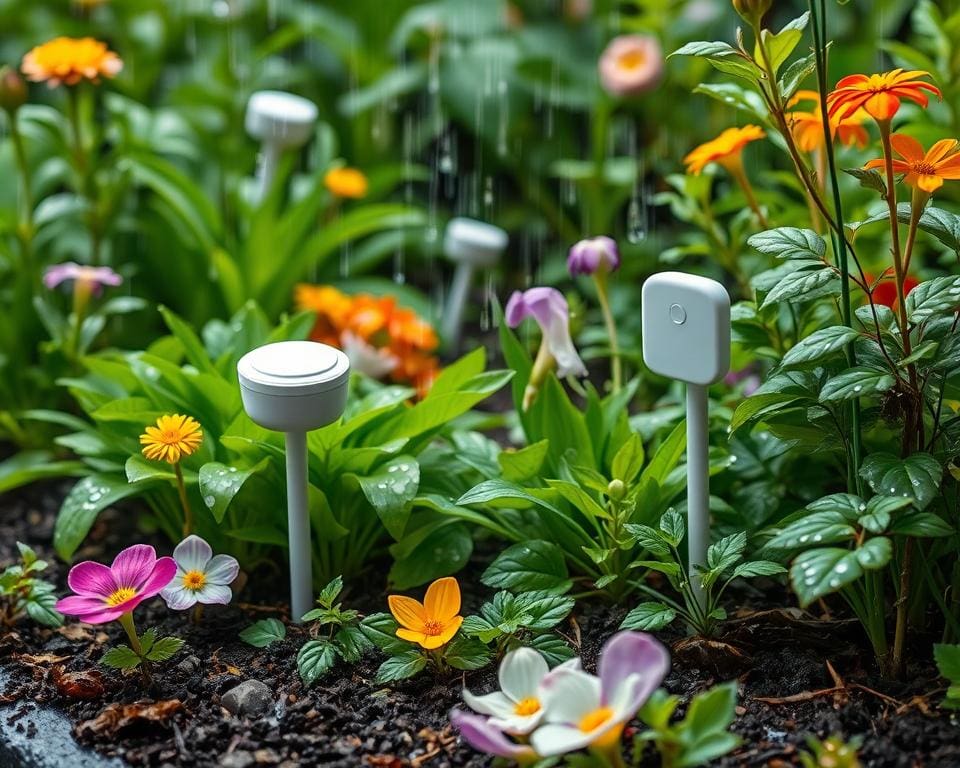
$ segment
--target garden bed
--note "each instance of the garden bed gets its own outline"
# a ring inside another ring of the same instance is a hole
[[[305,631],[290,625],[285,639],[261,650],[242,643],[236,634],[256,619],[284,616],[285,607],[263,599],[283,588],[283,573],[260,572],[234,606],[210,606],[201,624],[194,625],[156,600],[146,605],[140,620],[187,640],[182,651],[155,677],[154,686],[145,693],[138,675],[122,676],[97,664],[107,646],[123,639],[120,626],[86,627],[71,622],[56,631],[23,622],[0,643],[0,662],[7,682],[2,697],[3,732],[18,731],[16,761],[32,754],[38,766],[64,766],[61,752],[53,750],[57,731],[29,725],[34,710],[64,712],[78,740],[104,758],[83,757],[85,766],[113,765],[114,756],[134,765],[237,766],[265,765],[480,766],[490,761],[463,744],[449,726],[447,712],[461,703],[461,684],[482,692],[496,687],[493,668],[442,679],[427,674],[387,688],[372,683],[380,660],[374,651],[353,667],[342,664],[307,690],[296,669],[296,653],[307,637]],[[844,620],[814,621],[796,611],[766,607],[781,602],[758,593],[739,593],[726,606],[732,616],[725,646],[711,648],[665,632],[661,638],[673,648],[673,668],[664,686],[685,699],[722,680],[737,678],[741,686],[734,731],[744,738],[744,746],[716,764],[727,766],[794,765],[807,735],[864,736],[861,761],[868,766],[956,766],[960,761],[956,722],[935,706],[939,696],[936,669],[926,662],[911,666],[907,684],[890,684],[877,679],[868,650],[860,645],[856,623]],[[4,498],[0,508],[0,564],[15,558],[14,541],[22,540],[47,555],[54,514],[65,488],[51,485]],[[626,607],[580,606],[562,629],[591,669],[603,642],[617,627]],[[276,696],[261,716],[235,717],[222,706],[222,696],[245,680],[262,681]],[[136,509],[109,510],[83,554],[103,560],[120,548]],[[385,593],[347,594],[348,603],[369,612],[383,609]],[[462,580],[468,609],[476,601],[469,572]],[[62,587],[66,569],[57,565],[56,578]],[[12,755],[0,755],[10,765],[18,765]],[[646,764],[659,764],[651,754]]]

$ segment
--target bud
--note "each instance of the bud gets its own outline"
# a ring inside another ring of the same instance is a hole
[[[608,497],[616,501],[620,501],[626,496],[626,485],[622,480],[614,479],[608,484],[607,493]]]
[[[770,8],[772,4],[772,0],[732,0],[733,7],[740,16],[748,23],[752,26],[759,26],[762,18]]]
[[[21,76],[10,66],[6,65],[0,68],[0,108],[12,113],[25,103],[27,99],[27,87]]]

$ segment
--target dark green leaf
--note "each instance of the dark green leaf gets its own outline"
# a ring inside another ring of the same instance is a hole
[[[305,686],[311,685],[336,664],[337,652],[333,644],[326,640],[310,640],[303,645],[297,654],[297,666],[299,674]]]
[[[860,470],[860,475],[865,478],[876,493],[888,496],[896,496],[913,499],[917,507],[922,510],[936,497],[942,477],[942,468],[938,460],[926,453],[917,453],[903,459],[889,453],[873,453],[865,459]]]
[[[651,601],[641,603],[629,612],[620,625],[620,629],[625,630],[650,631],[656,631],[670,624],[676,617],[676,611],[665,604]]]
[[[240,639],[249,645],[260,648],[266,647],[275,642],[285,638],[286,632],[284,624],[276,619],[271,618],[258,621],[243,630],[239,634]]]

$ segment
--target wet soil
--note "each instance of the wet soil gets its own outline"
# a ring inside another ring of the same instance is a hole
[[[263,650],[249,647],[236,634],[258,618],[287,618],[281,605],[272,604],[282,586],[264,573],[234,605],[208,609],[201,624],[191,624],[186,614],[169,612],[159,599],[146,603],[136,612],[140,627],[151,625],[187,640],[183,650],[156,673],[153,685],[145,691],[138,675],[124,675],[97,664],[107,646],[124,640],[120,626],[87,627],[72,622],[59,630],[43,629],[28,621],[0,633],[0,666],[10,676],[5,690],[0,690],[0,718],[13,727],[34,707],[61,709],[73,724],[75,737],[99,753],[142,766],[356,766],[416,767],[487,766],[490,760],[470,750],[449,728],[447,712],[459,704],[462,685],[482,693],[495,688],[495,671],[488,669],[444,679],[426,676],[386,687],[372,683],[380,660],[375,651],[355,666],[341,665],[307,690],[296,672],[296,654],[308,631],[288,625],[286,639]],[[726,640],[732,647],[704,648],[674,633],[661,636],[673,648],[673,668],[664,686],[685,699],[723,680],[739,679],[740,693],[735,729],[744,744],[717,766],[785,766],[798,764],[798,752],[808,735],[862,736],[861,762],[866,766],[946,768],[960,766],[960,723],[936,707],[945,686],[930,662],[928,639],[919,639],[906,683],[881,682],[855,623],[848,620],[819,621],[798,611],[772,608],[792,604],[790,597],[773,585],[767,595],[753,590],[735,596]],[[54,514],[68,485],[45,485],[0,499],[0,568],[13,560],[16,540],[26,541],[54,563],[50,543]],[[581,603],[562,632],[576,645],[591,670],[603,641],[615,630],[627,608]],[[108,560],[124,545],[137,539],[132,523],[136,509],[107,511],[79,557]],[[274,708],[258,719],[236,718],[220,706],[220,697],[247,678],[260,680],[276,693]],[[366,582],[368,594],[345,593],[346,605],[370,612],[385,608],[385,596],[374,576]],[[482,562],[461,577],[467,610],[489,595],[476,581]],[[51,573],[63,588],[67,567],[55,564]],[[44,732],[23,733],[36,740],[42,756]],[[116,705],[139,704],[123,713]],[[93,755],[82,764],[96,768]],[[658,765],[651,754],[643,764]]]

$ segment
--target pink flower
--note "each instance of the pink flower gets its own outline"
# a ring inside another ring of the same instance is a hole
[[[620,264],[620,259],[617,245],[614,239],[607,236],[598,236],[598,237],[581,240],[570,249],[567,261],[568,270],[571,275],[592,275],[600,271],[607,273],[617,270]]]
[[[158,594],[172,581],[177,571],[177,565],[172,557],[157,558],[155,550],[151,545],[138,544],[121,551],[110,566],[91,561],[82,562],[74,566],[68,574],[68,585],[76,594],[65,597],[57,602],[56,609],[64,614],[76,616],[83,622],[90,624],[102,624],[118,619],[124,614],[132,612],[142,601]]]
[[[476,750],[487,754],[512,760],[519,763],[536,761],[537,755],[528,745],[518,744],[510,739],[487,718],[458,710],[454,708],[450,713],[450,719],[453,726],[458,729],[463,740]]]
[[[598,67],[601,84],[605,91],[615,96],[630,96],[644,93],[656,87],[662,78],[664,63],[661,47],[657,39],[651,36],[635,34],[616,37],[607,46],[600,58]]]
[[[123,278],[118,274],[108,267],[94,267],[82,265],[72,262],[67,262],[49,267],[44,273],[43,280],[46,287],[52,290],[65,281],[72,280],[76,282],[75,288],[99,296],[104,285],[118,286],[123,282]]]
[[[557,364],[557,375],[561,378],[571,375],[586,376],[587,370],[571,340],[569,325],[569,309],[566,299],[558,290],[550,287],[535,287],[523,292],[516,291],[510,298],[505,309],[506,321],[509,327],[516,328],[525,318],[532,317],[537,322],[543,335],[543,343]]]

